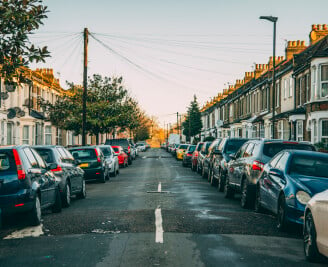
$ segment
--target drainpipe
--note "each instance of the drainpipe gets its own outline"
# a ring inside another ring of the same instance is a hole
[[[297,78],[296,80],[296,75],[292,75],[292,76],[294,80],[294,113],[296,110],[296,84]],[[296,121],[294,121],[292,122],[293,128],[293,139],[296,140]]]

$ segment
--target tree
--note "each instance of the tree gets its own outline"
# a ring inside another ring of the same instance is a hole
[[[199,106],[197,100],[196,95],[194,95],[194,99],[190,104],[187,114],[186,119],[183,123],[183,134],[188,137],[189,142],[190,141],[190,137],[193,136],[198,135],[201,131],[202,127],[203,127],[201,119],[201,114],[199,108]]]
[[[0,67],[0,76],[5,78],[6,83],[16,84],[16,82],[22,82],[26,81],[21,67],[28,67],[30,62],[45,62],[45,58],[50,56],[47,47],[40,48],[31,43],[28,35],[33,34],[34,30],[38,29],[40,25],[43,25],[43,21],[46,17],[47,7],[42,4],[42,0],[2,0],[0,4]]]

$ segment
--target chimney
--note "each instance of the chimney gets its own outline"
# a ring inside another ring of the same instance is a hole
[[[255,79],[257,79],[264,73],[268,70],[268,64],[256,64],[254,74]]]
[[[305,41],[301,41],[299,40],[297,41],[288,41],[286,49],[285,48],[286,54],[286,59],[288,60],[292,59],[294,55],[299,53],[303,51],[307,46],[305,45]]]
[[[244,83],[245,85],[247,83],[254,78],[254,72],[245,72]]]
[[[235,87],[235,89],[237,89],[241,87],[244,83],[244,80],[238,80],[240,79],[236,80]]]
[[[312,29],[309,36],[310,38],[310,45],[314,44],[315,43],[321,39],[328,35],[328,31],[327,24],[313,24],[312,27]]]
[[[284,61],[284,57],[282,56],[279,56],[275,57],[275,64],[276,66],[283,61]],[[268,67],[270,70],[273,66],[273,59],[272,55],[269,59]]]

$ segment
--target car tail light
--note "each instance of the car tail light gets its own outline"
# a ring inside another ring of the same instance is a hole
[[[193,156],[198,157],[199,152],[197,151],[195,151],[195,155]]]
[[[58,165],[57,164],[57,168],[50,170],[53,172],[61,172],[62,170],[62,168]]]
[[[18,153],[16,149],[13,149],[13,153],[17,170],[18,179],[20,180],[24,180],[26,177],[25,171],[24,170],[22,166],[21,160]]]
[[[131,149],[130,151],[130,146],[128,146],[128,151],[129,155],[130,153]]]
[[[192,156],[192,153],[187,153],[187,156]]]
[[[100,164],[101,160],[101,159],[97,150],[96,148],[95,151],[97,158],[97,160]]]
[[[253,170],[257,170],[262,171],[264,166],[264,164],[263,163],[258,161],[254,161],[252,167]]]

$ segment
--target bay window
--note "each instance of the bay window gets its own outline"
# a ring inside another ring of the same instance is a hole
[[[325,64],[320,66],[320,88],[321,92],[320,97],[328,97],[328,64]]]

